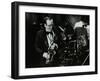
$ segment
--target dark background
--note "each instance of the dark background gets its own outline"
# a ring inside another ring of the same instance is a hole
[[[57,26],[68,27],[67,33],[73,33],[73,28],[76,22],[80,21],[81,20],[87,23],[88,25],[89,23],[89,16],[83,15],[73,15],[69,14],[71,15],[66,14],[68,15],[64,14],[66,15],[62,14],[64,15],[60,14],[51,14],[37,13],[32,13],[26,12],[25,15],[25,19],[26,17],[25,21],[26,25],[25,24],[26,28],[25,33],[26,42],[25,40],[26,45],[25,43],[26,47],[25,45],[26,49],[25,48],[26,52],[26,55],[25,53],[26,57],[25,56],[26,60],[26,63],[25,61],[26,65],[25,64],[26,68],[31,68],[40,66],[39,65],[39,59],[40,61],[39,57],[40,58],[38,54],[36,52],[34,47],[34,43],[37,31],[39,31],[42,27],[43,29],[43,21],[44,23],[43,19],[45,16],[49,16],[53,17],[54,21],[54,25]]]

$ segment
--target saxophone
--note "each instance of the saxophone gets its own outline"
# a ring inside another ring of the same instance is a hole
[[[55,53],[56,55],[56,50],[58,47],[56,43],[52,43],[50,47],[48,49],[48,56],[49,54],[50,58],[46,59],[46,64],[50,64],[53,60]],[[51,48],[54,44],[54,49],[51,49]]]

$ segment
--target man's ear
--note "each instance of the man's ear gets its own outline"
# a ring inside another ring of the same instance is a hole
[[[46,24],[44,24],[45,29],[46,28]]]

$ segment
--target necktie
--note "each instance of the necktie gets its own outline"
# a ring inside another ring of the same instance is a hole
[[[46,32],[47,36],[49,34],[53,35],[53,33],[51,32]]]

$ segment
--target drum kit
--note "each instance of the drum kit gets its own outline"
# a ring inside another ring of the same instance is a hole
[[[84,65],[85,63],[89,58],[89,48],[87,48],[87,44],[88,46],[87,42],[88,43],[85,35],[83,34],[81,35],[80,33],[80,35],[75,37],[75,35],[73,34],[71,34],[67,35],[67,37],[68,39],[66,47],[64,47],[60,57],[61,62],[60,60],[60,65],[65,66],[80,65]],[[74,36],[74,40],[73,38]]]

